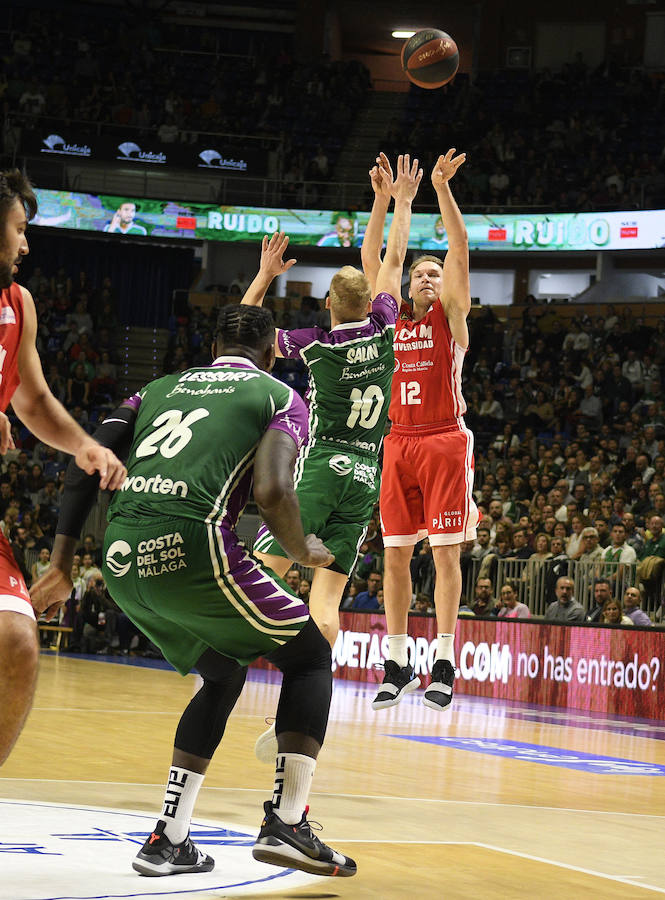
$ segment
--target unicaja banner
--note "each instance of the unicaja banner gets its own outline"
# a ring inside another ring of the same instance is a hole
[[[29,155],[42,158],[56,158],[62,161],[109,163],[132,168],[138,167],[190,169],[217,175],[236,174],[260,177],[266,174],[268,166],[268,151],[253,147],[224,144],[222,139],[213,137],[194,143],[162,143],[153,137],[139,136],[135,131],[116,137],[77,134],[61,124],[52,130],[29,131],[24,135],[22,150]]]
[[[369,217],[369,212],[244,207],[77,193],[66,191],[37,190],[40,209],[35,225],[90,231],[108,231],[107,226],[122,206],[133,208],[134,229],[113,229],[116,233],[184,239],[259,243],[264,235],[280,229],[288,234],[292,244],[336,248],[360,248]],[[660,211],[602,213],[505,215],[464,215],[470,249],[488,251],[580,251],[653,249],[665,246],[665,212]],[[194,155],[188,163],[202,170],[253,173],[247,155],[226,153],[219,148],[176,147],[172,145],[144,146],[129,140],[114,146],[115,157],[128,163],[159,168],[170,163],[169,154],[185,152]],[[435,253],[447,251],[447,239],[439,215],[418,213],[412,216],[409,247]],[[86,145],[61,143],[55,141],[51,152],[63,152],[68,146],[74,155],[92,149]],[[392,216],[388,215],[383,238],[388,234]]]
[[[665,688],[665,632],[644,629],[550,625],[541,622],[488,620],[469,618],[459,619],[455,641],[455,652],[459,672],[454,691],[463,694],[652,719],[665,719],[663,699]],[[378,684],[383,678],[382,664],[389,648],[383,614],[342,612],[340,631],[332,653],[335,678]],[[409,660],[425,686],[436,650],[436,623],[433,617],[411,616],[409,620]]]

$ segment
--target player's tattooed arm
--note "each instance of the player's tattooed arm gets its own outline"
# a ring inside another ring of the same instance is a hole
[[[53,395],[43,375],[42,364],[36,349],[37,321],[34,302],[29,292],[22,287],[24,323],[18,354],[18,366],[20,382],[12,398],[12,405],[20,420],[43,442],[67,453],[76,455],[77,461],[88,473],[99,472],[102,487],[116,489],[122,484],[126,475],[125,469],[114,454],[94,441],[69,414],[64,407]]]
[[[376,281],[382,261],[381,253],[386,216],[391,201],[392,175],[392,169],[386,155],[382,151],[376,159],[376,165],[369,170],[370,181],[374,194],[374,199],[370,216],[364,235],[361,250],[361,259],[363,271],[370,284],[372,299],[376,294]]]

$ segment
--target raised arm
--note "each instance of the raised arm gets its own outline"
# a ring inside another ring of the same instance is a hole
[[[268,290],[275,277],[286,272],[296,263],[296,259],[282,260],[288,246],[289,237],[282,232],[275,232],[269,240],[267,235],[263,237],[259,270],[257,274],[249,286],[242,299],[241,304],[256,306],[261,306]]]
[[[242,299],[241,304],[256,306],[261,306],[270,285],[276,276],[284,273],[297,263],[295,258],[284,261],[283,256],[288,246],[289,237],[282,232],[275,232],[269,240],[266,234],[263,238],[259,270]],[[277,329],[274,348],[276,356],[281,358],[282,354],[279,346]]]
[[[392,187],[392,192],[395,199],[395,207],[387,244],[386,252],[376,280],[376,294],[383,292],[391,294],[399,303],[401,296],[401,282],[404,262],[408,245],[412,203],[423,175],[423,170],[418,167],[418,160],[409,161],[411,157],[407,154],[398,156],[397,176]],[[381,168],[382,178],[385,170]],[[386,180],[391,176],[386,173]]]
[[[361,250],[361,258],[363,271],[370,283],[372,298],[376,295],[376,281],[381,264],[381,251],[383,244],[383,237],[386,215],[391,201],[392,172],[388,158],[382,152],[376,160],[377,164],[369,172],[371,184],[374,194],[374,200],[368,223],[364,235]]]
[[[468,347],[469,339],[466,320],[471,306],[470,293],[468,237],[463,217],[452,194],[449,182],[466,159],[464,152],[455,156],[455,148],[451,148],[446,154],[439,157],[432,173],[432,184],[436,192],[442,219],[448,238],[448,248],[443,267],[443,291],[441,299],[455,341],[462,347]]]

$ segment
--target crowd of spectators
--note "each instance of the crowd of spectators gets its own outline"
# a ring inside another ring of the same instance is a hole
[[[465,370],[464,391],[469,407],[467,419],[476,436],[475,500],[483,515],[476,540],[461,547],[465,586],[460,615],[534,616],[536,595],[545,599],[544,617],[559,620],[642,624],[663,621],[662,583],[665,564],[665,416],[662,395],[665,354],[665,323],[647,324],[626,305],[572,318],[569,306],[524,304],[519,317],[500,321],[488,307],[470,320],[471,348]],[[35,298],[39,317],[38,347],[50,388],[88,431],[118,402],[115,298],[111,280],[93,286],[84,272],[44,274],[37,267],[26,284]],[[9,539],[28,584],[47,570],[63,485],[66,460],[15,423],[16,449],[5,455],[0,483],[0,526]],[[127,651],[140,638],[101,588],[98,561],[82,543],[75,578],[75,595],[62,618],[73,627],[73,648]],[[341,606],[346,609],[382,610],[383,551],[377,509]],[[189,318],[174,320],[164,366],[166,372],[208,363],[216,313],[193,309]],[[435,572],[427,539],[414,548],[412,613],[432,615]],[[327,326],[327,314],[318,301],[309,297],[287,303],[268,297],[280,327]],[[304,395],[307,373],[299,362],[281,360],[274,373]],[[306,598],[310,584],[299,575],[297,587]],[[239,294],[247,281],[239,272],[234,291]],[[575,566],[585,566],[585,580],[574,579]]]
[[[571,621],[583,620],[592,609],[598,583],[607,581],[621,623],[644,624],[651,621],[641,607],[645,606],[656,621],[663,621],[662,584],[665,567],[665,413],[662,396],[665,355],[665,323],[649,326],[628,307],[607,307],[593,316],[563,317],[561,307],[526,304],[521,318],[500,322],[489,308],[471,322],[471,348],[465,370],[464,392],[469,406],[467,421],[476,434],[475,500],[483,516],[476,540],[461,547],[466,602],[476,599],[475,583],[490,582],[493,612],[516,618],[534,614],[536,596],[544,597],[546,618],[576,612]],[[382,571],[382,551],[376,516],[342,607],[381,609],[375,590],[367,603],[368,575]],[[412,561],[413,607],[425,612],[425,597],[431,611],[435,571],[427,539],[416,547]],[[579,594],[572,606],[567,605],[566,578]],[[504,574],[511,569],[522,576],[514,583]]]
[[[368,70],[356,60],[332,60],[324,54],[314,62],[296,61],[289,36],[207,28],[194,22],[185,28],[157,15],[146,19],[101,9],[74,19],[63,9],[32,10],[28,29],[22,18],[8,34],[7,52],[0,63],[0,96],[5,110],[4,139],[6,154],[20,148],[21,132],[33,128],[39,116],[74,130],[79,141],[88,134],[128,132],[167,144],[198,141],[201,134],[224,134],[227,148],[253,146],[280,150],[273,174],[282,180],[284,204],[315,206],[326,199],[326,192],[312,185],[334,178],[336,160],[371,87]],[[392,156],[407,149],[429,168],[437,148],[455,146],[468,150],[468,162],[455,179],[455,193],[461,208],[521,206],[568,212],[662,208],[665,203],[665,86],[659,74],[605,63],[593,69],[580,56],[559,70],[505,69],[479,72],[473,80],[463,72],[437,92],[411,87],[403,112],[387,123],[381,146]]]
[[[512,205],[535,207],[564,212],[663,208],[665,198],[665,85],[659,75],[604,65],[591,70],[578,53],[576,61],[558,71],[503,70],[479,75],[475,82],[460,74],[451,84],[435,92],[413,88],[403,116],[392,121],[384,144],[390,156],[407,149],[427,166],[434,164],[436,148],[454,146],[467,150],[468,162],[455,177],[455,195],[462,209],[475,205],[497,209]]]
[[[0,94],[5,108],[5,153],[21,148],[22,132],[33,130],[41,116],[48,118],[50,128],[59,123],[79,144],[88,135],[117,134],[169,144],[200,142],[201,135],[224,134],[224,151],[260,149],[266,154],[277,147],[287,202],[303,181],[327,182],[344,139],[369,87],[369,74],[358,61],[332,61],[324,55],[311,64],[294,60],[288,36],[237,34],[238,40],[221,47],[215,29],[171,25],[157,15],[138,21],[101,8],[75,20],[59,9],[30,11],[29,30],[25,19],[18,22],[0,66]]]

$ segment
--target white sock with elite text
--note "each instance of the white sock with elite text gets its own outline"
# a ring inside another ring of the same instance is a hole
[[[165,835],[173,844],[181,844],[186,838],[190,829],[190,823],[194,807],[199,791],[205,776],[180,767],[171,767],[160,818],[166,822]]]
[[[274,792],[272,799],[273,810],[284,823],[293,825],[300,822],[306,806],[316,765],[316,760],[304,755],[293,753],[278,753],[276,760],[276,768]]]

